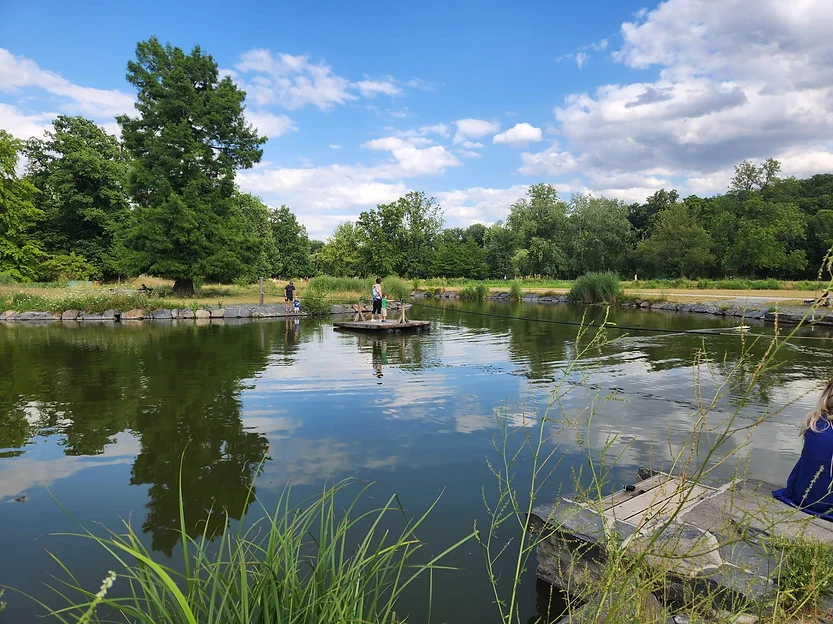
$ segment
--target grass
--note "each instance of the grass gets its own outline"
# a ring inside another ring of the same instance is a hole
[[[473,536],[466,536],[435,556],[418,558],[423,545],[417,534],[436,502],[420,517],[408,518],[395,494],[377,508],[360,512],[370,487],[351,480],[327,486],[319,496],[296,503],[289,489],[284,491],[274,511],[263,510],[262,516],[247,528],[227,529],[214,543],[208,533],[192,538],[186,533],[180,482],[179,535],[183,546],[182,565],[178,570],[155,560],[129,522],[125,521],[120,531],[98,536],[86,530],[77,536],[92,540],[111,555],[113,570],[97,592],[80,586],[68,567],[59,562],[67,576],[51,589],[68,600],[68,606],[49,612],[56,622],[81,624],[88,621],[127,621],[144,624],[318,624],[325,622],[348,624],[399,624],[403,621],[396,604],[403,591],[419,577],[450,568],[440,564],[444,557]]]
[[[622,291],[618,277],[611,273],[591,273],[583,276],[576,280],[568,295],[571,301],[589,304],[604,303],[615,304],[622,296]]]
[[[789,541],[781,538],[772,540],[771,545],[779,552],[777,581],[784,607],[791,609],[818,609],[823,598],[833,591],[833,546],[804,539]]]
[[[483,301],[488,293],[488,289],[485,284],[479,283],[463,287],[458,292],[460,299],[478,301]]]
[[[519,282],[513,281],[510,286],[509,295],[509,299],[512,301],[520,301],[524,298],[524,293]]]

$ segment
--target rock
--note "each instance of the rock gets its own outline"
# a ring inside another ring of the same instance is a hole
[[[196,319],[209,319],[211,315],[209,311],[204,309],[197,309],[194,313]]]
[[[527,294],[523,296],[523,301],[528,303],[537,302],[539,298],[537,294]]]
[[[172,320],[173,317],[170,309],[158,309],[150,312],[150,318],[154,320]]]
[[[22,312],[16,315],[15,320],[18,321],[50,321],[54,318],[52,312],[36,312]]]
[[[7,310],[0,314],[0,320],[9,321],[14,320],[18,313],[14,311],[10,310]]]
[[[744,313],[742,309],[736,306],[732,306],[725,311],[725,316],[742,317]]]
[[[719,306],[715,305],[710,305],[706,307],[706,313],[714,315],[723,315],[723,311]]]
[[[178,319],[194,319],[194,311],[190,308],[178,309]]]
[[[635,622],[655,624],[670,623],[675,622],[665,612],[659,600],[647,590],[625,586],[621,588],[619,596],[608,594],[603,603],[601,596],[597,595],[592,597],[581,607],[572,613],[563,617],[557,624],[598,624],[618,622]],[[611,613],[611,608],[615,608],[615,612]]]
[[[251,308],[247,307],[239,306],[228,306],[224,309],[226,310],[225,315],[226,318],[250,318],[252,314]]]
[[[92,321],[115,321],[117,316],[122,314],[114,310],[107,310],[100,314],[96,313],[80,313],[76,320],[85,322]]]
[[[77,319],[81,313],[79,310],[65,310],[61,315],[61,319],[65,321],[73,321]]]
[[[650,306],[650,302],[646,300],[642,300],[638,302],[638,307],[644,309],[649,308]]]
[[[145,316],[145,312],[140,309],[133,309],[128,311],[121,314],[121,320],[125,321],[138,320],[142,320]]]
[[[213,319],[217,319],[224,318],[225,316],[225,309],[223,308],[217,308],[219,309],[214,309],[210,310],[210,317]]]

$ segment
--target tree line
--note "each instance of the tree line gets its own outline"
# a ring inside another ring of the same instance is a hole
[[[411,191],[398,200],[361,213],[357,221],[342,223],[326,241],[312,241],[289,207],[270,208],[260,199],[236,187],[233,174],[260,162],[264,140],[243,116],[245,95],[229,77],[220,78],[217,63],[197,46],[189,53],[153,38],[137,44],[136,59],[128,63],[127,81],[137,89],[136,115],[120,115],[121,140],[83,117],[58,116],[45,136],[22,141],[0,129],[0,276],[19,281],[110,278],[148,274],[175,280],[175,293],[191,294],[195,278],[250,281],[259,276],[295,277],[323,273],[339,276],[388,275],[427,277],[503,278],[531,275],[572,278],[588,272],[608,271],[651,277],[699,277],[736,276],[798,278],[815,277],[833,243],[833,174],[819,174],[806,179],[780,176],[780,164],[771,158],[758,165],[746,161],[737,166],[727,192],[706,199],[661,189],[639,204],[578,194],[565,201],[549,183],[535,184],[509,208],[506,220],[489,226],[477,223],[466,228],[445,228],[441,206],[422,192]]]

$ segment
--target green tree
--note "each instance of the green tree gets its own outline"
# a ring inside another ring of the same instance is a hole
[[[780,162],[772,158],[767,158],[761,165],[757,166],[750,162],[745,160],[734,168],[734,174],[730,183],[730,192],[741,194],[745,194],[766,189],[777,179],[781,168]]]
[[[703,274],[704,270],[715,260],[711,252],[712,241],[705,229],[700,225],[685,204],[675,204],[658,214],[656,224],[650,237],[638,244],[636,254],[639,262],[651,275],[666,277],[683,277],[694,278]]]
[[[273,273],[287,278],[305,276],[311,273],[310,254],[310,242],[305,227],[298,222],[296,217],[287,206],[282,206],[272,212],[270,216],[271,229],[274,242],[273,263]]]
[[[271,214],[269,209],[260,198],[250,194],[237,192],[235,196],[240,214],[245,224],[245,228],[242,236],[240,252],[247,268],[243,276],[252,281],[258,277],[269,277],[276,273],[274,269],[274,251],[275,245],[271,222]]]
[[[485,251],[469,233],[469,229],[465,230],[455,228],[448,230],[444,230],[438,238],[438,242],[433,264],[433,275],[451,277],[462,277],[474,279],[484,279],[488,274],[488,266],[485,259]]]
[[[430,272],[433,260],[435,240],[442,228],[442,214],[436,199],[427,197],[424,192],[410,192],[395,202],[388,204],[380,204],[375,209],[361,213],[356,225],[359,234],[362,259],[371,272],[381,275],[398,275],[410,277],[426,277]]]
[[[366,271],[361,258],[360,249],[360,237],[356,227],[352,222],[348,221],[339,225],[321,248],[313,255],[313,262],[318,272],[329,275],[354,277],[364,275]]]
[[[41,192],[39,202],[47,217],[41,233],[48,252],[60,255],[76,254],[93,266],[92,278],[117,274],[116,241],[130,213],[126,188],[128,165],[118,140],[91,121],[82,117],[61,116],[55,118],[52,131],[45,133],[45,139],[30,139],[26,144],[26,154],[29,162],[28,173],[31,180]]]
[[[649,236],[655,223],[657,214],[677,203],[679,199],[679,193],[675,190],[667,191],[661,188],[648,198],[644,204],[633,203],[628,209],[628,219],[634,230],[635,238],[637,242],[643,240]]]
[[[490,276],[499,279],[514,276],[512,260],[516,250],[516,239],[511,230],[499,222],[488,228],[484,238],[484,244],[485,258]]]
[[[753,194],[750,198],[743,202],[733,232],[732,241],[726,253],[725,263],[726,269],[754,277],[760,272],[772,274],[787,274],[803,271],[807,265],[806,251],[802,248],[806,237],[807,225],[806,217],[795,204],[767,202],[757,194]]]
[[[37,189],[29,180],[18,178],[16,171],[19,157],[23,149],[23,142],[13,137],[5,130],[0,130],[0,273],[9,273],[15,280],[26,281],[34,279],[38,276],[38,268],[45,255],[39,239],[36,235],[35,228],[45,215],[33,202],[38,193]]]
[[[156,38],[137,44],[136,60],[128,63],[127,80],[138,89],[137,117],[119,116],[124,145],[134,159],[129,188],[136,204],[135,221],[127,236],[127,246],[131,253],[130,260],[137,270],[175,280],[174,293],[182,295],[193,294],[193,278],[210,274],[239,275],[245,272],[247,264],[236,257],[236,247],[246,232],[245,223],[235,207],[234,173],[238,169],[251,167],[261,159],[264,140],[246,121],[243,114],[244,94],[228,76],[220,79],[217,63],[196,46],[189,55],[170,45],[162,46]]]
[[[823,209],[808,219],[809,267],[814,273],[821,269],[826,279],[833,277],[833,267],[830,262],[830,254],[833,247],[833,210]],[[824,262],[827,257],[828,263]]]
[[[569,243],[570,257],[569,262],[573,276],[577,276],[590,272],[612,271],[621,273],[633,246],[634,234],[631,224],[628,219],[628,208],[624,203],[617,200],[593,197],[589,195],[574,195],[570,203],[569,228],[570,232]]]
[[[516,255],[515,269],[524,275],[545,275],[552,276],[563,274],[567,268],[567,256],[566,249],[568,236],[567,205],[558,198],[556,189],[548,184],[541,183],[530,186],[527,197],[519,200],[511,206],[507,224],[517,239],[520,248],[526,252],[521,259]]]

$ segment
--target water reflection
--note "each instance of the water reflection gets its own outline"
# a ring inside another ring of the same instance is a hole
[[[382,482],[386,492],[396,492],[414,510],[423,510],[444,489],[448,492],[425,529],[425,542],[440,547],[471,530],[472,522],[483,514],[481,489],[491,479],[484,458],[491,453],[498,411],[521,427],[547,407],[554,382],[563,379],[565,365],[583,345],[575,345],[576,326],[465,313],[497,313],[580,323],[583,316],[598,323],[604,312],[598,309],[478,303],[438,310],[414,306],[413,317],[434,319],[434,332],[422,335],[333,333],[330,323],[301,319],[225,324],[57,326],[0,325],[0,502],[27,491],[27,504],[0,505],[0,548],[13,560],[26,559],[30,574],[0,566],[0,580],[40,596],[38,575],[48,558],[31,555],[45,546],[39,535],[69,528],[41,487],[50,486],[63,503],[67,499],[85,502],[81,512],[90,521],[111,524],[134,513],[152,548],[170,556],[176,550],[180,464],[187,528],[192,535],[203,530],[210,510],[227,512],[232,519],[241,518],[247,492],[256,476],[256,497],[267,507],[288,482],[313,492],[325,480],[353,475]],[[589,353],[581,369],[565,381],[570,390],[559,406],[573,419],[595,398],[594,426],[581,433],[590,448],[601,449],[610,436],[618,436],[610,452],[621,456],[623,480],[648,459],[668,459],[697,418],[700,399],[694,389],[698,383],[705,398],[722,393],[710,418],[712,427],[735,411],[748,423],[770,411],[773,415],[749,440],[739,433],[729,446],[745,445],[743,455],[756,477],[778,481],[790,468],[800,444],[796,424],[814,399],[817,382],[832,375],[828,341],[781,346],[771,367],[756,368],[770,344],[738,335],[644,334],[611,330],[614,341]],[[491,606],[478,600],[483,581],[478,552],[456,553],[454,564],[468,571],[450,579],[435,599],[445,621],[491,621]],[[613,320],[623,326],[649,325],[679,332],[686,329],[731,327],[737,321],[717,318],[618,311]],[[583,461],[576,451],[555,471],[549,496],[571,482],[572,469]],[[27,621],[31,608],[18,603],[9,605],[13,621]],[[575,450],[576,437],[573,430],[551,440]],[[212,513],[208,533],[225,528],[224,513]],[[91,583],[99,582],[102,563],[89,562]],[[535,603],[534,582],[525,584],[530,614]],[[746,389],[756,374],[760,383],[745,402]],[[260,476],[254,475],[263,457],[267,457]]]

